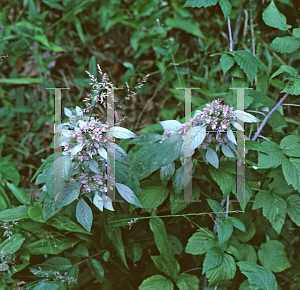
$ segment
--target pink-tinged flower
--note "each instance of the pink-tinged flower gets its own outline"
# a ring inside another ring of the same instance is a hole
[[[99,144],[95,142],[94,145],[96,148],[99,148]]]

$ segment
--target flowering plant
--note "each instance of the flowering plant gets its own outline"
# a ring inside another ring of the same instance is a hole
[[[111,198],[107,194],[108,190],[107,183],[108,180],[110,185],[109,189],[113,190],[115,185],[120,195],[127,201],[139,207],[143,207],[136,195],[140,194],[139,183],[129,168],[130,160],[125,151],[118,145],[112,141],[111,134],[116,138],[125,139],[134,138],[138,136],[125,128],[117,126],[109,127],[107,122],[102,122],[96,118],[87,116],[87,111],[92,107],[88,102],[87,107],[83,112],[78,106],[74,109],[63,108],[65,115],[69,118],[68,122],[62,124],[58,127],[62,132],[57,145],[64,147],[63,155],[61,160],[63,188],[61,193],[54,193],[54,154],[49,157],[40,168],[38,174],[44,166],[44,171],[37,177],[36,184],[47,183],[41,188],[42,192],[39,201],[44,202],[43,213],[44,221],[50,218],[58,211],[62,208],[74,202],[77,203],[76,208],[76,216],[78,221],[86,230],[91,231],[93,217],[91,208],[85,200],[86,198],[99,209],[103,212],[103,208],[114,211]],[[98,101],[100,96],[100,103],[105,106],[104,100],[108,95],[102,92],[99,97],[98,93],[109,84],[107,75],[102,73],[98,65],[99,72],[102,76],[102,81],[98,82],[93,76],[89,74],[91,78],[93,87],[94,102]],[[116,180],[113,174],[106,171],[107,167],[107,161],[109,154],[115,158]],[[108,150],[108,144],[114,149],[113,153]],[[89,97],[93,97],[90,93]]]

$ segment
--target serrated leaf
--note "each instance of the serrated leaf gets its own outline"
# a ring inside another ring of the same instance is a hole
[[[230,221],[231,224],[236,228],[245,233],[246,233],[246,229],[244,224],[243,223],[243,222],[236,218],[232,217],[227,217],[227,220]]]
[[[220,282],[231,280],[235,276],[236,270],[236,264],[232,256],[231,256],[227,254],[223,254],[223,259],[222,263],[218,266],[212,269],[207,271],[206,273],[209,283],[209,287],[211,287],[216,286],[220,284]]]
[[[207,201],[209,205],[213,211],[215,213],[221,217],[225,217],[225,213],[223,212],[225,212],[221,205],[218,201],[210,199],[207,199]]]
[[[276,290],[279,288],[278,287],[275,276],[272,272],[262,267],[250,262],[246,261],[242,261],[237,263],[241,271],[248,279],[253,290],[262,290],[260,289],[269,290]]]
[[[209,172],[211,176],[216,182],[218,184],[222,191],[224,195],[224,196],[231,192],[235,184],[236,180],[236,176],[228,171],[227,169],[226,171],[226,166],[221,163],[219,168],[217,169],[213,167],[209,167]]]
[[[64,186],[62,190],[62,197],[61,201],[58,201],[60,206],[61,207],[65,206],[71,203],[75,200],[78,199],[80,191],[81,183],[77,182],[71,182],[65,185]]]
[[[205,253],[211,248],[218,245],[217,236],[212,233],[208,228],[204,228],[202,229],[198,229],[189,239],[185,249],[185,252],[193,255],[201,255]]]
[[[179,289],[180,290],[199,290],[199,283],[200,283],[199,279],[196,275],[192,275],[185,273],[181,273],[177,278],[175,282]]]
[[[224,143],[222,143],[221,146],[222,151],[225,156],[228,157],[232,157],[232,158],[236,157],[235,153],[231,148],[231,147]]]
[[[229,239],[233,232],[233,227],[229,219],[228,221],[227,218],[222,218],[222,217],[218,219],[217,224],[217,228],[218,238],[221,244],[222,243],[226,242]]]
[[[101,196],[97,194],[95,194],[93,199],[93,203],[96,207],[102,211],[103,211],[103,207],[104,203]]]
[[[93,216],[92,211],[88,204],[85,202],[83,198],[80,198],[77,204],[76,209],[76,217],[78,222],[89,232],[91,231]]]
[[[285,250],[284,252],[285,247],[281,242],[274,240],[270,240],[266,242],[267,243],[261,245],[259,250],[258,253],[258,257],[262,265],[267,269],[273,272],[281,272],[285,270],[290,267],[291,267],[291,265],[286,255]]]
[[[289,78],[289,80],[285,87],[281,92],[283,93],[287,93],[291,95],[300,95],[300,80],[299,76],[296,78]]]
[[[223,54],[221,58],[220,57],[220,61],[221,67],[223,71],[223,75],[225,75],[228,71],[231,67],[232,68],[235,62],[234,58],[233,57],[233,56],[227,54]]]
[[[143,207],[141,203],[132,190],[127,186],[123,184],[119,183],[116,182],[115,185],[118,191],[123,198],[128,202],[142,208]]]
[[[296,223],[300,228],[300,196],[295,194],[288,197],[287,200],[288,207],[287,208],[287,212],[293,222]]]
[[[284,159],[282,163],[282,168],[284,176],[289,186],[291,184],[296,191],[297,189],[300,193],[300,158],[291,158],[287,159]]]
[[[272,42],[270,46],[271,49],[277,52],[284,53],[290,53],[294,52],[298,50],[300,46],[300,39],[290,36],[285,36],[287,37],[276,37]]]
[[[223,254],[222,250],[218,247],[212,247],[212,248],[208,250],[205,256],[202,273],[203,274],[209,270],[221,265],[223,261]]]
[[[251,82],[252,83],[255,77],[255,76],[258,72],[258,63],[259,63],[256,57],[255,57],[250,53],[244,50],[240,50],[238,51],[237,51],[234,57],[234,59],[240,67],[245,73]]]
[[[167,278],[161,275],[154,275],[150,277],[149,277],[144,280],[143,281],[139,287],[138,290],[173,290],[174,288],[174,286],[172,282]]]
[[[263,20],[265,23],[267,25],[271,27],[277,28],[283,31],[285,31],[292,27],[291,26],[287,24],[286,17],[281,13],[279,11],[273,1],[271,1],[270,5],[265,9],[262,15]]]
[[[142,194],[140,195],[139,196],[140,201],[143,206],[143,208],[149,208],[149,209],[157,207],[162,204],[167,197],[169,193],[169,189],[158,183],[153,184],[153,181],[149,180],[148,180],[141,183]]]
[[[172,179],[172,182],[175,193],[180,193],[184,188],[184,168],[183,166],[179,168],[178,168],[175,173]]]
[[[217,4],[218,2],[218,0],[187,0],[183,7],[196,7],[198,8],[212,6]]]
[[[283,138],[280,143],[280,147],[285,155],[293,157],[300,157],[300,137],[297,135],[290,135]]]
[[[287,206],[287,205],[284,199],[273,193],[271,193],[267,190],[260,190],[255,197],[255,198],[252,209],[263,208],[263,214],[270,222],[275,231],[279,234],[280,234],[283,225],[285,221]]]
[[[286,72],[291,75],[295,77],[299,76],[298,75],[298,73],[296,69],[290,66],[286,65],[281,65],[281,66],[277,71],[273,73],[270,79],[270,81],[276,76],[284,72]]]

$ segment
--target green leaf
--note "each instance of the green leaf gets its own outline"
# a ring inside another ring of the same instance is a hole
[[[255,199],[253,205],[252,210],[263,207],[263,214],[270,222],[272,226],[278,234],[280,234],[283,224],[284,224],[286,215],[287,205],[284,199],[277,195],[268,191],[269,190],[260,190],[255,197]]]
[[[287,24],[286,17],[281,13],[279,11],[273,1],[272,1],[269,6],[265,9],[262,15],[263,20],[265,23],[267,25],[271,27],[277,28],[283,31],[289,30],[288,29],[292,26]]]
[[[127,255],[133,262],[134,263],[140,260],[142,255],[143,249],[140,243],[136,242],[132,242],[134,243],[129,243],[126,248],[126,253]]]
[[[179,272],[177,268],[177,262],[172,251],[168,238],[164,222],[159,218],[154,216],[151,216],[149,224],[151,229],[154,235],[154,239],[157,247],[167,268],[168,271],[174,280],[177,276]]]
[[[62,283],[60,282],[47,281],[45,282],[46,281],[43,281],[39,282],[36,286],[35,284],[34,288],[30,288],[33,290],[61,290]]]
[[[272,42],[270,46],[271,49],[277,52],[284,53],[290,53],[294,52],[298,50],[300,46],[300,39],[290,36],[285,36],[287,37],[276,37]]]
[[[300,193],[300,159],[298,158],[291,158],[283,160],[282,164],[282,168],[284,176],[289,186],[291,184],[296,191],[297,189]]]
[[[216,168],[218,169],[219,165],[219,161],[218,157],[216,153],[212,148],[208,147],[207,146],[206,156],[206,160],[212,165]]]
[[[233,232],[233,227],[230,221],[225,218],[219,218],[217,222],[217,226],[218,238],[221,244],[225,242],[229,239]]]
[[[281,92],[283,93],[287,93],[291,95],[300,95],[300,80],[299,76],[296,78],[286,78],[289,79],[289,80],[285,87]]]
[[[161,275],[154,275],[150,277],[149,277],[142,282],[138,289],[139,290],[173,290],[174,288],[174,286],[172,282],[167,278]]]
[[[236,236],[239,240],[245,243],[251,240],[254,236],[256,232],[256,229],[254,223],[250,223],[246,229],[246,233],[240,232],[237,233]]]
[[[5,240],[0,244],[0,250],[1,256],[6,255],[11,255],[18,251],[21,247],[25,239],[21,234],[16,234],[12,236],[11,236]]]
[[[236,218],[232,217],[227,217],[227,220],[230,221],[230,222],[233,226],[241,231],[244,231],[242,232],[246,233],[246,229],[244,224],[243,223],[243,222]]]
[[[282,243],[276,240],[270,240],[265,243],[266,244],[261,244],[260,248],[258,252],[258,257],[262,265],[267,269],[273,272],[281,272],[285,270],[290,267],[291,267],[291,265],[286,255],[285,250],[284,252],[285,247]]]
[[[2,186],[0,184],[0,213],[3,209],[4,210],[9,207],[10,209],[11,205],[11,204],[7,195]],[[1,180],[1,176],[0,178]]]
[[[256,57],[255,57],[250,53],[244,50],[238,50],[235,55],[234,58],[234,59],[244,72],[247,76],[248,78],[251,82],[252,83],[255,77],[255,76],[258,72],[258,63],[259,63]]]
[[[212,6],[217,4],[218,2],[218,0],[187,0],[183,7],[196,7],[198,8]]]
[[[61,215],[58,215],[54,216],[48,220],[47,220],[46,224],[48,224],[58,229],[71,232],[76,232],[91,235],[91,233],[87,231],[66,216]]]
[[[119,183],[116,182],[115,185],[117,189],[120,194],[127,202],[135,205],[142,208],[143,207],[141,203],[132,190],[127,186],[123,184]]]
[[[181,167],[177,169],[172,179],[172,182],[174,190],[176,194],[180,193],[184,188],[184,168],[182,165]]]
[[[42,239],[35,242],[31,242],[26,244],[23,248],[27,249],[30,254],[35,255],[51,254],[55,255],[60,253],[66,250],[67,249],[71,248],[75,245],[80,241],[79,239],[71,238],[67,238],[63,237],[65,238],[49,238],[48,240]]]
[[[298,73],[296,69],[290,66],[286,65],[281,65],[281,66],[277,71],[273,73],[270,79],[270,81],[276,76],[284,72],[286,72],[291,75],[295,77],[299,76],[298,75]]]
[[[175,281],[179,289],[180,290],[199,290],[199,284],[200,282],[198,277],[194,275],[192,275],[185,273],[181,273],[176,279]]]
[[[160,178],[162,182],[164,185],[165,186],[167,185],[167,181],[172,178],[173,175],[175,171],[175,165],[174,161],[165,166],[161,167],[160,172]]]
[[[76,216],[77,220],[86,230],[90,232],[91,231],[93,216],[92,211],[88,204],[85,202],[83,198],[80,198],[77,204],[76,209]]]
[[[18,219],[24,219],[29,218],[28,213],[28,206],[26,206],[22,205],[22,206],[15,207],[13,208],[0,211],[0,221],[14,221]]]
[[[221,265],[223,261],[223,255],[224,255],[222,251],[219,247],[213,247],[209,249],[206,254],[205,257],[203,265],[202,275],[209,270]]]
[[[269,290],[276,290],[279,288],[278,287],[275,276],[272,272],[262,267],[250,262],[246,261],[241,261],[243,262],[236,262],[239,267],[241,271],[248,279],[253,290],[262,290],[260,289]]]
[[[89,73],[93,75],[95,78],[97,75],[97,65],[95,56],[93,55],[90,60],[89,65]],[[81,39],[84,40],[84,39],[85,38]],[[84,42],[83,40],[82,42]]]
[[[122,238],[122,234],[120,228],[118,227],[109,227],[105,222],[105,229],[107,234],[109,238],[120,255],[120,257],[123,262],[127,268],[128,269],[129,269],[127,263],[125,255],[125,250]]]
[[[227,0],[219,0],[219,4],[221,8],[225,18],[225,20],[230,16],[232,7],[229,1]]]
[[[261,143],[261,151],[266,152],[268,153],[266,154],[261,153],[259,154],[258,163],[258,167],[261,168],[275,168],[282,164],[283,160],[284,162],[285,157],[281,149],[278,144],[272,141],[265,141]]]
[[[149,209],[157,207],[162,204],[167,197],[169,193],[169,189],[163,186],[162,184],[158,183],[153,183],[153,181],[149,180],[141,182],[142,195],[139,195],[139,198],[143,207]]]
[[[104,270],[101,264],[98,260],[94,259],[89,259],[88,261],[88,265],[92,273],[97,280],[101,283],[103,282],[104,276]]]
[[[208,228],[204,228],[202,229],[198,229],[189,239],[185,249],[185,252],[193,255],[201,255],[205,253],[211,248],[218,245],[217,236],[212,233]]]
[[[297,135],[290,135],[283,138],[280,143],[280,147],[285,155],[293,157],[300,157],[300,137]]]
[[[236,178],[235,174],[232,174],[227,167],[227,163],[220,162],[219,170],[213,167],[209,167],[209,172],[214,181],[218,184],[222,191],[224,196],[225,196],[230,193],[235,185],[236,179]]]
[[[221,217],[225,217],[225,211],[219,202],[215,200],[209,199],[207,199],[207,201],[209,205],[213,211],[215,213]]]
[[[223,254],[223,259],[222,263],[218,266],[214,268],[207,271],[206,273],[209,283],[209,287],[217,286],[221,282],[230,280],[234,278],[236,271],[236,265],[234,260],[233,257],[227,254]]]
[[[25,192],[18,188],[13,184],[6,181],[6,183],[8,187],[12,192],[17,199],[23,204],[26,205],[31,205],[31,201],[30,199]]]
[[[225,75],[227,73],[230,68],[232,68],[235,62],[233,56],[229,55],[225,53],[225,55],[224,53],[220,59],[220,61],[221,67],[223,71],[223,75]]]
[[[204,36],[200,29],[199,28],[192,19],[186,19],[174,16],[177,18],[168,18],[165,20],[165,24],[168,26],[172,27],[177,28],[186,32],[192,34],[197,37],[204,38]]]
[[[151,256],[151,258],[153,261],[158,270],[162,272],[168,276],[171,277],[172,274],[170,272],[167,265],[166,264],[164,260],[161,255],[159,256]],[[176,260],[176,266],[178,270],[178,273],[180,270],[180,266],[178,262]]]
[[[64,186],[62,190],[62,196],[61,201],[58,201],[58,202],[60,206],[58,207],[63,207],[71,203],[75,200],[78,199],[80,191],[81,183],[77,182],[71,182],[65,185]]]
[[[287,208],[287,212],[293,222],[296,223],[300,228],[300,196],[295,194],[288,197],[287,200],[288,207]]]
[[[43,82],[44,81],[40,78],[11,78],[7,79],[0,79],[0,83],[11,84],[23,85],[24,84],[31,84],[35,83],[42,84]]]
[[[35,276],[40,277],[45,277],[47,276],[55,278],[57,276],[57,272],[66,272],[71,269],[72,265],[72,264],[68,259],[61,257],[53,257],[44,262],[45,263],[35,265],[31,267],[30,266],[30,270]]]
[[[35,202],[34,205],[35,206],[30,206],[28,209],[28,214],[31,219],[35,221],[43,223],[44,221],[43,214],[43,210],[41,204],[39,202]]]

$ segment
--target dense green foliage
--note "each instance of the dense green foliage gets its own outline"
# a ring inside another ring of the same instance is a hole
[[[71,289],[208,290],[283,289],[296,290],[300,288],[300,120],[299,116],[300,84],[299,68],[300,24],[296,14],[299,4],[290,0],[266,1],[227,0],[113,1],[64,0],[46,1],[23,0],[2,4],[0,15],[3,37],[0,47],[3,58],[1,63],[0,116],[1,135],[0,142],[0,289]],[[54,101],[54,87],[72,87],[69,91],[63,91],[62,133],[62,200],[55,194],[52,120]],[[236,202],[236,174],[237,143],[234,131],[239,128],[236,119],[245,121],[245,195],[247,202]],[[116,111],[130,116],[112,129],[107,129],[105,113],[106,85],[114,83],[128,89],[116,92]],[[112,202],[106,195],[106,164],[109,154],[110,134],[114,134],[116,199],[124,202]],[[201,88],[192,90],[191,128],[186,130],[188,120],[184,120],[185,98],[184,87]],[[192,200],[197,202],[183,202],[187,176],[184,165],[192,175]],[[253,88],[245,91],[245,113],[237,108],[237,92],[235,88]],[[185,147],[190,141],[193,162],[185,163]],[[91,113],[82,111],[83,102],[93,108]],[[92,112],[98,113],[98,120],[90,116]],[[109,77],[97,68],[97,62]]]

